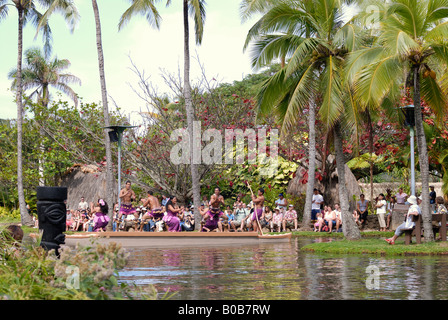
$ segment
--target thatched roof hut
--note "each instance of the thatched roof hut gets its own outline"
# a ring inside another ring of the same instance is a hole
[[[67,206],[71,209],[77,209],[81,198],[83,196],[88,203],[97,201],[100,198],[106,198],[106,172],[100,170],[99,166],[90,165],[76,164],[69,169],[59,185],[68,188],[68,193]],[[115,180],[114,187],[114,199],[117,199],[117,183]]]

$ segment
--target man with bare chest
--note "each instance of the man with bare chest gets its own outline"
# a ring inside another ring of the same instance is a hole
[[[220,188],[216,186],[214,194],[211,196],[210,203],[210,207],[208,212],[204,216],[205,224],[202,230],[208,232],[214,231],[218,231],[218,230],[222,232],[222,225],[220,221],[221,216],[226,221],[227,217],[221,210],[221,205],[225,205],[224,199],[222,195],[220,195]]]
[[[264,194],[264,189],[260,188],[257,193],[257,196],[253,195],[252,196],[252,200],[254,204],[254,211],[252,217],[251,216],[252,227],[254,231],[258,231],[258,224],[262,217],[263,213],[263,208],[265,199]]]
[[[118,219],[121,220],[122,215],[126,215],[134,214],[138,211],[132,206],[132,200],[133,202],[136,198],[135,192],[131,189],[131,182],[127,180],[125,187],[120,192],[119,197],[121,200],[121,204],[118,216]]]
[[[153,195],[152,191],[148,191],[148,195],[146,199],[142,199],[143,207],[147,207],[148,211],[142,218],[142,222],[141,226],[140,231],[142,230],[144,225],[144,224],[148,222],[146,220],[153,218],[154,219],[154,223],[158,221],[163,218],[164,214],[162,207],[159,202],[158,198]]]

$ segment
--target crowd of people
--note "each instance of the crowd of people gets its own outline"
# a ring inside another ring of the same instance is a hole
[[[112,231],[135,231],[158,232],[165,231],[178,232],[195,230],[196,223],[200,224],[200,232],[233,232],[258,231],[262,228],[279,232],[284,231],[288,228],[294,231],[298,229],[297,213],[292,204],[288,204],[282,192],[275,202],[274,212],[269,206],[265,205],[264,190],[260,188],[257,193],[253,194],[249,203],[244,203],[239,196],[232,205],[226,205],[218,187],[214,189],[214,193],[210,197],[204,196],[198,209],[201,215],[200,221],[195,221],[193,205],[185,206],[179,204],[177,198],[163,195],[158,198],[149,190],[145,198],[138,199],[131,187],[131,183],[127,181],[125,186],[119,193],[120,204],[116,203],[113,210]],[[94,203],[88,204],[82,196],[77,209],[67,210],[67,230],[92,232],[105,231],[109,221],[107,214],[108,206],[104,199],[99,199]]]
[[[137,231],[156,232],[165,231],[178,232],[195,230],[195,225],[199,223],[201,232],[233,232],[256,231],[262,228],[271,232],[279,232],[298,229],[298,217],[293,205],[289,203],[281,192],[274,204],[274,210],[265,204],[264,189],[257,190],[257,194],[252,194],[250,203],[245,203],[238,196],[232,205],[226,205],[218,187],[210,197],[204,196],[198,209],[201,215],[200,221],[195,221],[193,205],[185,206],[179,204],[177,198],[163,195],[158,198],[149,190],[146,197],[138,199],[131,187],[131,183],[127,181],[126,185],[120,192],[120,205],[116,203],[113,210],[112,231]],[[356,204],[356,208],[353,212],[353,219],[361,229],[366,225],[369,208],[374,208],[382,232],[390,229],[392,213],[396,204],[413,205],[411,198],[404,192],[402,187],[398,191],[394,196],[389,188],[386,192],[386,196],[382,193],[375,199],[372,206],[362,193]],[[108,205],[103,198],[89,204],[82,197],[76,210],[67,210],[67,230],[92,232],[99,231],[105,231],[109,222]],[[342,228],[342,218],[341,209],[338,203],[333,206],[325,205],[324,198],[317,188],[313,190],[311,218],[315,232],[340,232]],[[430,199],[433,213],[447,213],[443,197],[438,197],[431,186]],[[421,197],[417,197],[417,202],[421,201]]]

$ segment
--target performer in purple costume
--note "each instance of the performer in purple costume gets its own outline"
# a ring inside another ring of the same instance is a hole
[[[254,204],[254,211],[251,218],[252,226],[252,227],[254,231],[258,231],[258,223],[262,217],[263,215],[263,207],[265,198],[264,197],[264,189],[260,188],[258,191],[257,196],[253,195],[252,196],[252,200]]]
[[[206,221],[202,229],[202,232],[209,232],[217,230],[222,231],[221,229],[222,227],[219,222],[219,218],[223,216],[225,214],[218,208],[210,208],[210,210],[206,213],[205,217],[204,217]]]
[[[91,211],[95,214],[94,220],[94,224],[93,231],[95,232],[99,232],[106,231],[106,228],[110,220],[110,219],[107,214],[108,214],[108,206],[106,202],[102,199],[99,199],[97,204],[93,207],[93,203]]]
[[[214,194],[211,196],[210,203],[210,208],[208,212],[204,216],[205,224],[201,231],[206,232],[217,231],[222,232],[222,223],[219,221],[221,217],[225,220],[228,220],[228,217],[221,211],[220,206],[225,204],[224,199],[222,195],[220,195],[220,188],[216,186]]]
[[[150,219],[152,217],[154,220],[154,222],[158,221],[164,217],[164,212],[159,202],[158,198],[153,195],[152,191],[147,191],[148,197],[145,199],[141,199],[142,202],[144,207],[147,207],[148,211],[144,216],[143,214],[142,221],[143,223],[141,224],[140,231],[142,231],[144,224],[148,222],[146,220]]]
[[[168,227],[168,231],[171,232],[181,232],[180,220],[178,216],[177,216],[181,211],[181,209],[176,205],[177,201],[176,197],[173,197],[168,201],[166,205],[167,215],[164,216],[163,219]]]
[[[121,200],[121,204],[119,213],[118,218],[118,220],[121,220],[122,215],[136,214],[136,210],[132,205],[132,201],[136,199],[136,196],[134,192],[131,188],[131,182],[127,180],[125,188],[123,188],[120,192],[119,196]]]

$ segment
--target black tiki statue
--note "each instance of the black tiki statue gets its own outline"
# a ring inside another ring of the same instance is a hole
[[[67,187],[37,187],[37,206],[39,229],[43,231],[41,246],[47,250],[55,249],[57,255],[59,252],[60,245],[65,243],[65,234],[62,233],[66,231],[66,205],[64,201],[67,199]]]

